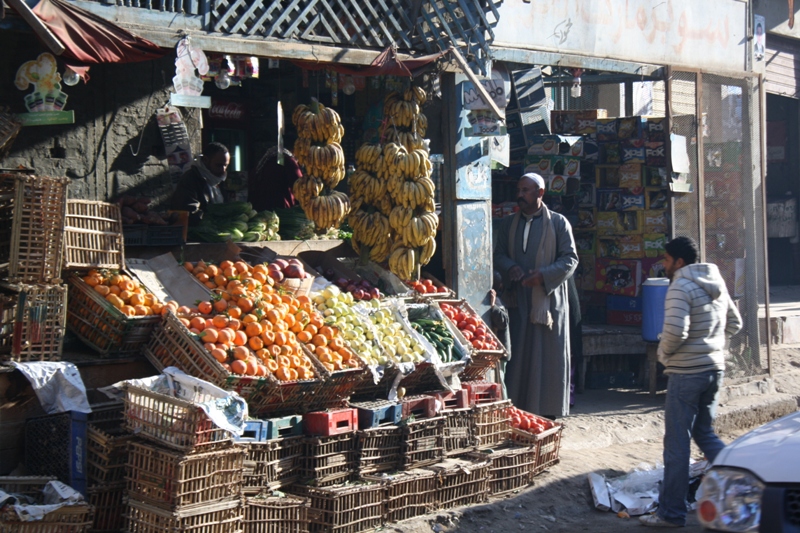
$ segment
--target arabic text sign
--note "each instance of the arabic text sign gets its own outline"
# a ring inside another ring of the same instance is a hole
[[[689,66],[711,71],[744,71],[747,41],[745,35],[747,8],[746,2],[698,2],[694,0],[668,0],[661,2],[646,0],[564,0],[558,3],[547,0],[530,0],[530,2],[505,2],[499,7],[500,17],[494,33],[498,36],[493,45],[498,47],[531,48],[604,57],[620,60],[639,61],[658,65]]]

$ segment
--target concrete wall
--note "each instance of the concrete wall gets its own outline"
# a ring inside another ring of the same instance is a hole
[[[75,125],[33,126],[23,128],[13,145],[10,154],[0,162],[1,167],[12,168],[22,165],[45,175],[66,176],[71,179],[70,198],[108,201],[126,192],[149,195],[161,200],[171,192],[172,187],[167,168],[162,140],[154,119],[154,111],[168,102],[169,89],[174,72],[174,56],[170,54],[159,60],[140,63],[92,66],[89,82],[61,89],[69,95],[65,110],[75,110]],[[0,106],[8,106],[12,112],[24,112],[23,97],[32,90],[21,91],[14,86],[17,67],[47,50],[29,33],[0,30]],[[198,151],[200,146],[199,109],[184,114],[193,143]],[[59,60],[58,71],[63,74],[65,66]]]

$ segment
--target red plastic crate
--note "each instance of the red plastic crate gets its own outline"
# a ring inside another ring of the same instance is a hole
[[[415,419],[432,418],[437,416],[436,399],[434,396],[424,395],[417,395],[415,396],[407,397],[402,400],[402,415],[403,419],[407,419],[409,416],[414,415]]]
[[[486,404],[502,400],[502,389],[500,383],[475,381],[462,383],[463,389],[468,391],[469,397],[469,402],[471,406]]]
[[[358,409],[350,408],[341,409],[308,413],[303,415],[304,434],[316,436],[327,436],[338,435],[353,432],[358,430]]]
[[[471,406],[469,391],[462,389],[451,392],[449,391],[444,391],[433,393],[431,394],[437,399],[441,406],[439,411],[447,411],[457,409],[463,409]]]

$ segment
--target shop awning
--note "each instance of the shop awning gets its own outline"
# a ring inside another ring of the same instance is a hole
[[[369,66],[363,67],[352,67],[340,64],[306,61],[292,61],[298,67],[309,70],[331,69],[341,74],[360,76],[384,76],[388,75],[406,77],[412,77],[426,67],[451,51],[450,49],[438,53],[402,60],[397,57],[396,49],[390,46],[377,56]]]
[[[104,63],[128,63],[156,59],[167,54],[170,50],[161,48],[157,45],[130,32],[101,17],[62,0],[42,0],[31,10],[64,46],[65,50],[60,56],[70,68],[76,72],[87,82],[90,65]]]

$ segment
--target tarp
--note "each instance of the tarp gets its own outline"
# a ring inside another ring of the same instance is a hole
[[[292,61],[292,63],[303,69],[314,70],[331,69],[342,74],[360,76],[384,76],[388,75],[406,77],[415,77],[419,71],[448,53],[450,49],[437,53],[404,60],[399,59],[394,48],[389,46],[375,58],[368,67],[349,67],[341,64],[306,61]]]
[[[102,63],[130,63],[156,59],[167,54],[170,50],[161,48],[157,45],[130,32],[101,17],[62,0],[41,0],[32,10],[63,44],[66,48],[61,57],[69,67],[87,81],[89,66]]]

